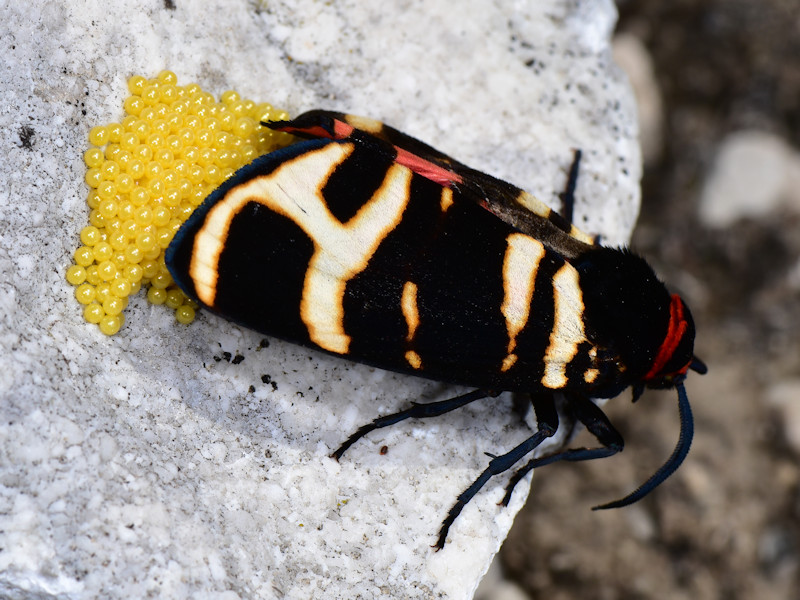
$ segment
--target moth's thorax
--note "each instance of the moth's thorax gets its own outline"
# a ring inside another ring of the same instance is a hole
[[[618,362],[618,381],[630,384],[653,381],[666,375],[684,373],[692,359],[695,330],[689,310],[678,296],[671,296],[644,259],[626,250],[596,247],[574,261],[579,272],[586,305],[585,316],[587,335]]]

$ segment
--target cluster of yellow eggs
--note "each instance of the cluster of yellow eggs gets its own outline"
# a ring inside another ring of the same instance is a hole
[[[93,127],[89,133],[90,148],[83,154],[87,169],[85,179],[90,189],[87,201],[90,208],[89,224],[80,231],[81,246],[74,251],[74,264],[67,269],[66,280],[75,286],[75,297],[84,307],[84,318],[108,335],[116,334],[124,323],[123,312],[131,295],[148,285],[147,298],[151,303],[170,306],[179,322],[188,323],[193,320],[197,305],[177,288],[165,266],[164,251],[182,224],[205,197],[238,169],[258,156],[289,144],[293,137],[261,126],[260,121],[286,120],[289,115],[267,104],[244,100],[234,90],[223,93],[218,103],[195,83],[179,87],[175,73],[163,70],[154,80],[135,75],[128,80],[129,97],[124,102],[125,117],[118,123]]]

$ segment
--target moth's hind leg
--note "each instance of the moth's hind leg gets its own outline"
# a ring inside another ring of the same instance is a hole
[[[479,389],[460,396],[437,402],[423,404],[413,403],[411,408],[392,414],[377,418],[370,423],[361,427],[353,434],[336,450],[330,456],[338,460],[346,450],[362,437],[374,430],[392,425],[409,418],[426,418],[439,416],[477,400],[498,394],[487,390]]]
[[[588,398],[570,395],[569,400],[569,406],[576,419],[585,425],[588,431],[594,435],[600,443],[602,447],[570,449],[547,456],[533,459],[514,473],[506,487],[506,494],[499,504],[506,506],[509,502],[514,489],[517,484],[527,473],[536,468],[562,460],[576,462],[608,457],[621,451],[624,446],[624,441],[621,435],[613,426],[603,411]]]
[[[459,495],[456,502],[449,511],[447,517],[443,520],[435,546],[437,550],[443,548],[450,527],[466,505],[487,482],[494,476],[506,471],[541,444],[545,439],[554,435],[558,428],[558,416],[553,399],[552,394],[531,397],[536,412],[537,424],[537,432],[506,454],[499,456],[493,456],[488,466],[474,482],[463,492]]]

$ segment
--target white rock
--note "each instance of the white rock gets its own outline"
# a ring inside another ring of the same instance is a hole
[[[636,98],[640,141],[644,163],[648,164],[656,161],[659,157],[662,145],[663,111],[663,104],[660,90],[657,80],[652,59],[647,48],[640,38],[630,33],[622,33],[613,38],[613,55],[615,61],[628,76]]]
[[[720,145],[714,165],[702,191],[699,213],[701,219],[707,226],[722,228],[744,217],[758,218],[763,217],[783,207],[800,213],[800,155],[776,135],[756,130],[746,130],[730,134]]]
[[[361,424],[409,403],[446,398],[462,390],[353,364],[276,341],[259,351],[260,336],[206,314],[188,329],[177,324],[170,313],[135,297],[127,311],[128,327],[111,339],[84,322],[64,274],[88,215],[82,156],[90,126],[120,119],[127,77],[168,68],[218,94],[228,88],[297,112],[318,106],[381,118],[472,165],[522,185],[557,207],[574,147],[585,150],[576,222],[612,243],[626,242],[637,213],[640,169],[632,95],[610,59],[609,38],[616,12],[610,0],[586,3],[464,0],[455,12],[448,3],[322,3],[310,0],[271,1],[262,8],[249,1],[177,3],[171,11],[162,2],[110,4],[96,0],[74,3],[33,0],[0,7],[0,151],[0,511],[0,596],[92,598],[470,598],[525,498],[521,484],[509,509],[497,508],[504,480],[490,483],[457,519],[443,552],[431,551],[439,524],[456,497],[488,463],[483,451],[502,453],[532,433],[513,415],[508,397],[480,403],[429,423],[408,423],[367,436],[337,464],[327,454]],[[246,357],[240,365],[214,361],[223,350]],[[278,386],[261,383],[267,373]]]

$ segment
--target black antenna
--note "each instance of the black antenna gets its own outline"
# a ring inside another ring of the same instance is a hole
[[[682,380],[674,384],[678,392],[681,429],[678,442],[672,454],[662,467],[637,489],[625,497],[609,503],[593,507],[593,510],[599,510],[623,507],[639,501],[675,472],[687,455],[692,441],[694,429],[692,413]],[[700,361],[699,365],[705,366]]]

